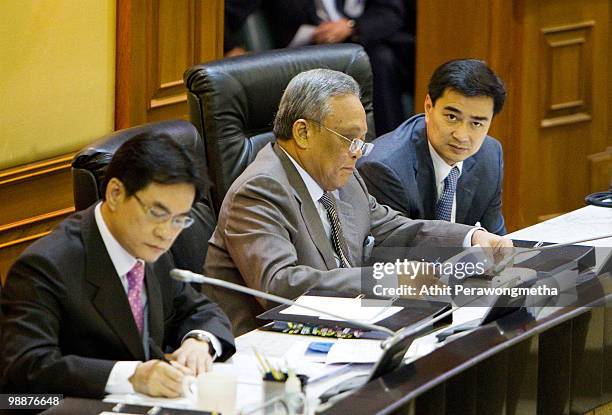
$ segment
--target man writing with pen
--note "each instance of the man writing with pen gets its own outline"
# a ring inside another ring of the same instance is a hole
[[[103,187],[103,201],[66,219],[49,235],[30,246],[17,260],[9,272],[6,285],[1,293],[0,368],[5,392],[55,393],[71,396],[99,398],[106,393],[130,393],[134,391],[154,396],[175,397],[180,395],[183,375],[204,372],[210,368],[213,359],[227,359],[235,350],[228,319],[218,306],[187,284],[172,280],[168,275],[173,266],[172,258],[166,253],[182,230],[193,223],[189,212],[200,191],[202,182],[195,162],[185,149],[170,137],[143,135],[126,142],[116,153],[107,169]]]

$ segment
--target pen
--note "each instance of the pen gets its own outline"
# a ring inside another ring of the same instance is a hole
[[[167,359],[165,355],[161,349],[150,336],[149,339],[149,345],[151,353],[151,357],[164,361],[166,363],[171,364],[171,362]]]

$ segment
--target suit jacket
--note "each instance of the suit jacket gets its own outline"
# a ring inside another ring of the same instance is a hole
[[[146,360],[141,338],[134,321],[126,294],[109,256],[97,227],[93,207],[67,218],[54,232],[30,246],[17,260],[10,270],[0,303],[4,317],[0,347],[3,372],[2,376],[7,382],[6,390],[35,393],[57,393],[73,396],[101,398],[112,367],[118,360]],[[145,266],[145,283],[148,299],[149,336],[166,351],[180,347],[181,338],[191,330],[198,329],[209,331],[220,340],[223,350],[222,359],[227,359],[235,350],[229,321],[220,308],[190,286],[173,280],[168,275],[173,266],[168,255],[163,255],[157,262]]]
[[[363,264],[364,245],[371,234],[375,246],[403,247],[412,245],[447,246],[461,246],[471,227],[434,221],[413,221],[386,206],[378,204],[368,193],[364,183],[356,171],[344,187],[340,188],[337,209],[348,246],[348,258],[353,268],[337,268],[331,242],[325,233],[321,219],[304,183],[291,161],[278,145],[269,144],[260,151],[254,161],[231,186],[222,204],[216,229],[210,241],[204,272],[210,276],[290,298],[294,298],[312,288],[337,291],[353,295],[360,292],[362,276],[365,283],[371,281],[371,268],[360,268]],[[205,286],[206,292],[213,300],[217,299],[231,318],[236,336],[258,326],[253,318],[268,304],[259,303],[249,296],[219,288]]]
[[[395,130],[374,140],[375,147],[371,153],[358,161],[357,166],[369,191],[378,201],[404,213],[410,218],[435,219],[435,208],[437,197],[434,170],[427,139],[424,115],[419,114],[406,121]],[[501,211],[501,197],[503,177],[503,156],[500,143],[492,137],[487,136],[478,152],[464,161],[461,175],[458,181],[456,195],[456,222],[475,226],[477,221],[490,232],[502,235],[506,233],[504,221]]]

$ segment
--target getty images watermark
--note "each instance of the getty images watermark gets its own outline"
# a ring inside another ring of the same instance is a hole
[[[466,248],[441,248],[437,247],[399,248],[374,248],[369,258],[369,267],[362,270],[362,291],[366,298],[385,298],[410,297],[449,301],[465,306],[497,305],[499,296],[521,301],[524,306],[536,305],[557,306],[580,305],[580,298],[575,289],[589,279],[598,278],[594,249],[590,247],[567,247],[559,252],[547,251],[545,255],[538,252],[521,253],[521,246],[500,252],[478,247]],[[605,248],[609,256],[612,249]]]

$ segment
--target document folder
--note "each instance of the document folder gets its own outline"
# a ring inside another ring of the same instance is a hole
[[[434,317],[450,308],[450,304],[443,302],[415,299],[398,299],[393,302],[393,306],[403,307],[403,309],[391,316],[383,320],[376,322],[376,324],[390,329],[394,331],[418,322],[423,322]],[[331,320],[309,316],[289,314],[282,314],[281,311],[289,307],[285,305],[281,305],[264,312],[256,317],[263,320],[289,321],[296,323],[302,323],[317,326],[323,326],[351,328],[355,328],[345,321]],[[303,295],[312,295],[332,297],[344,297],[348,298],[348,296],[335,292],[319,290],[313,290]]]

